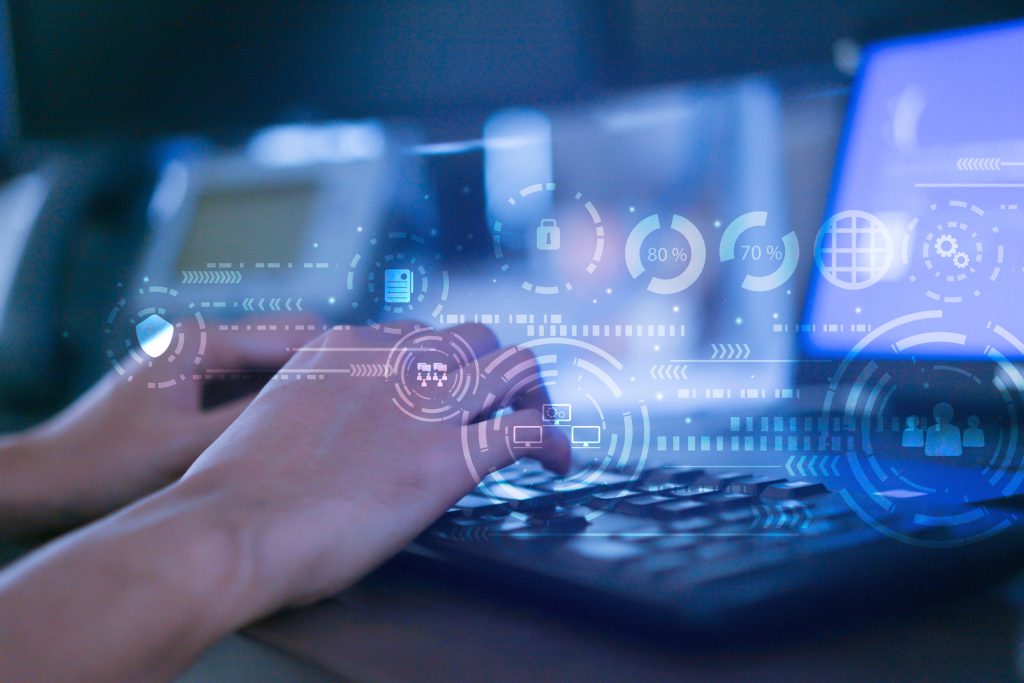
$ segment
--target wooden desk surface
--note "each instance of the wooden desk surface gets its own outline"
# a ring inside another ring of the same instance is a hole
[[[1014,681],[1022,678],[1020,613],[1007,590],[923,610],[850,624],[824,622],[817,635],[772,644],[740,643],[728,652],[697,653],[681,651],[668,643],[653,643],[624,632],[613,620],[585,623],[526,600],[512,600],[392,567],[382,570],[336,600],[273,617],[246,630],[249,636],[353,681],[395,682],[451,680],[523,681],[664,681],[784,681],[827,680],[831,683],[874,681]]]

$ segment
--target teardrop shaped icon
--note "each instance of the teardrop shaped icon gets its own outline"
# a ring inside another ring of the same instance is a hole
[[[136,325],[136,334],[141,350],[152,358],[157,358],[164,354],[170,346],[174,335],[174,326],[159,315],[153,314],[144,319]]]

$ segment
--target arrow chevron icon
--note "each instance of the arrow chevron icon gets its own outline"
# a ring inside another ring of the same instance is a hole
[[[1000,158],[982,157],[962,157],[957,159],[956,166],[959,171],[996,171],[1001,170],[1002,162]]]
[[[182,270],[182,284],[233,284],[241,282],[242,278],[241,272],[237,270]]]
[[[388,378],[392,373],[391,368],[385,364],[355,364],[350,364],[351,376],[356,377]]]
[[[787,461],[785,468],[790,476],[839,476],[840,473],[838,467],[840,456],[792,455]]]
[[[686,374],[688,365],[682,364],[656,364],[651,367],[650,372],[652,379],[669,380],[684,380],[688,379]]]
[[[712,351],[711,360],[741,360],[748,359],[751,353],[751,350],[748,344],[718,343],[711,343]]]

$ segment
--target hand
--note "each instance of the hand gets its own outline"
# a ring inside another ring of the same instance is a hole
[[[201,407],[203,382],[188,380],[166,388],[149,388],[146,383],[159,379],[160,367],[140,368],[132,382],[112,371],[60,414],[15,441],[18,447],[0,454],[0,467],[4,467],[6,485],[0,488],[0,526],[6,534],[51,532],[103,515],[177,479],[249,404],[251,395],[206,411]],[[202,365],[196,368],[255,368],[276,370],[292,355],[289,349],[299,347],[318,333],[312,330],[294,330],[295,326],[320,328],[312,318],[298,316],[245,321],[254,324],[277,324],[278,331],[209,334]]]
[[[482,377],[480,389],[460,403],[464,418],[430,423],[406,415],[394,403],[394,380],[368,379],[327,372],[322,380],[281,381],[270,384],[220,438],[203,454],[176,487],[220,502],[214,508],[231,511],[246,537],[242,576],[259,578],[245,602],[253,611],[248,618],[276,608],[325,596],[348,585],[399,550],[478,484],[476,472],[485,474],[528,454],[555,471],[566,473],[570,465],[570,443],[557,429],[547,432],[544,444],[526,453],[512,451],[504,434],[515,425],[542,425],[539,407],[546,395],[521,396],[498,375]],[[392,347],[399,337],[368,328],[329,332],[295,355],[284,369],[327,370],[347,367],[352,362],[381,362],[387,355],[363,350]],[[477,372],[501,351],[492,333],[480,325],[467,325],[440,334],[459,334],[478,359],[452,372]],[[474,448],[472,468],[467,465],[462,438],[471,434],[473,444],[480,432],[488,434],[486,449]],[[526,374],[536,376],[536,360],[529,350],[515,350],[509,365],[532,367]],[[495,418],[487,413],[503,406],[520,407]]]

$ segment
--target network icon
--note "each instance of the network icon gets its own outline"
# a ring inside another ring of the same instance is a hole
[[[858,290],[866,288],[880,281],[887,273],[893,260],[894,250],[892,238],[887,228],[875,215],[862,211],[851,210],[838,213],[826,220],[819,233],[815,251],[816,262],[823,277],[835,286],[849,290]]]

